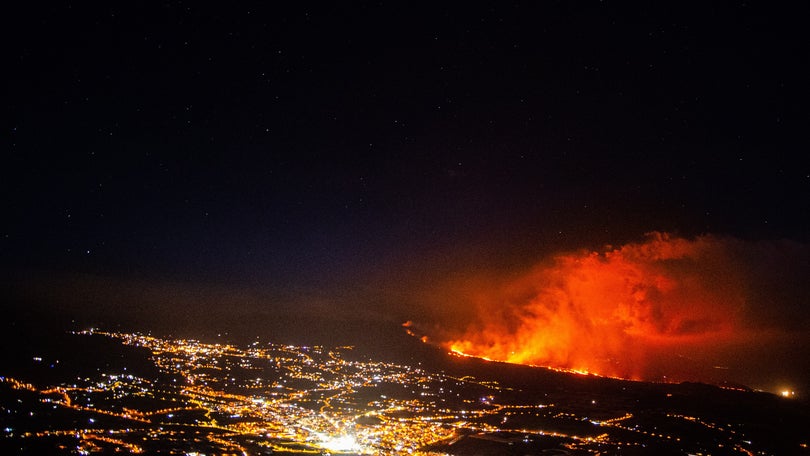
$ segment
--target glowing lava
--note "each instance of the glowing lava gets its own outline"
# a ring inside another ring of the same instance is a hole
[[[460,295],[468,299],[467,308],[475,311],[476,319],[461,331],[445,330],[439,335],[448,349],[455,353],[514,363],[538,365],[578,372],[636,379],[657,379],[673,370],[672,360],[687,360],[706,349],[731,339],[738,329],[740,313],[745,303],[740,276],[726,257],[723,244],[710,236],[689,240],[652,232],[645,241],[599,252],[580,252],[559,255],[520,277],[483,284],[476,280],[464,282]]]

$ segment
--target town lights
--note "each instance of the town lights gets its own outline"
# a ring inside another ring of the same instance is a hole
[[[337,452],[361,452],[361,446],[352,435],[341,435],[337,436],[325,435],[318,435],[321,439],[321,446],[325,449]]]

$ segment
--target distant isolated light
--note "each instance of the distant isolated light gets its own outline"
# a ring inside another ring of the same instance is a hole
[[[795,392],[790,390],[784,390],[780,393],[782,397],[790,398],[795,396]]]

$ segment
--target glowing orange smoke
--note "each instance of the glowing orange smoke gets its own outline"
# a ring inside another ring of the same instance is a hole
[[[464,282],[462,294],[467,296],[477,317],[461,331],[446,331],[441,335],[447,348],[458,353],[507,362],[538,365],[626,378],[652,379],[667,375],[667,363],[678,356],[687,357],[732,339],[739,327],[741,313],[745,303],[741,275],[734,270],[734,263],[727,259],[725,244],[709,236],[690,240],[652,232],[644,242],[598,252],[579,252],[559,255],[522,276],[483,285],[476,280]]]

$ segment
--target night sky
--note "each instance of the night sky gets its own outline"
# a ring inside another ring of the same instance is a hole
[[[422,280],[463,270],[518,270],[552,253],[636,242],[653,230],[688,238],[707,234],[741,242],[787,242],[806,259],[810,194],[809,125],[810,38],[807,7],[756,1],[687,7],[617,2],[461,2],[426,6],[403,2],[354,2],[347,4],[163,2],[132,5],[52,2],[5,8],[5,112],[1,182],[0,267],[14,295],[76,306],[125,306],[133,312],[177,307],[238,312],[245,307],[278,310],[290,305],[323,313],[362,312],[404,318],[413,313],[407,290]],[[806,322],[806,303],[792,301],[792,312]]]

